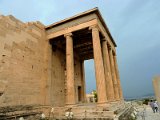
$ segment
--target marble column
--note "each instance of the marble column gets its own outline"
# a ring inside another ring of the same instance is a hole
[[[119,96],[118,87],[117,80],[116,76],[114,63],[113,52],[111,48],[110,48],[109,52],[110,60],[111,65],[110,63],[111,69],[112,79],[113,81],[114,93],[115,100],[119,100]]]
[[[102,42],[102,46],[103,60],[104,65],[105,77],[106,81],[107,95],[108,101],[113,101],[114,99],[114,94],[113,83],[111,74],[110,65],[109,57],[108,50],[107,41],[104,39]]]
[[[66,38],[66,66],[67,78],[66,83],[67,87],[65,88],[67,88],[66,101],[66,105],[72,105],[76,103],[75,91],[75,87],[74,72],[74,59],[73,48],[73,44],[72,33],[69,33],[64,35]]]
[[[82,89],[82,102],[84,103],[86,100],[86,91],[85,78],[85,73],[84,64],[84,60],[82,60],[81,63],[81,75]]]
[[[118,86],[119,91],[118,89],[119,95],[119,97],[122,101],[123,97],[122,88],[121,89],[120,78],[118,69],[117,58],[115,53],[114,58],[114,60],[115,68],[116,75]]]
[[[89,28],[92,29],[92,37],[93,45],[94,61],[95,65],[96,81],[97,89],[98,99],[98,103],[101,104],[106,103],[107,101],[106,85],[105,76],[103,62],[101,47],[99,32],[98,26],[93,26]]]

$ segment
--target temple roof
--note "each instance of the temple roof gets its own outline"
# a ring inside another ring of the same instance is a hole
[[[88,15],[94,13],[97,15],[105,29],[109,36],[115,47],[117,46],[111,34],[110,33],[110,32],[106,24],[105,23],[103,18],[98,8],[97,7],[92,9],[91,9],[87,11],[81,13],[73,16],[60,21],[59,21],[47,26],[46,27],[45,29],[47,30],[60,25],[63,24],[64,24],[75,19]]]

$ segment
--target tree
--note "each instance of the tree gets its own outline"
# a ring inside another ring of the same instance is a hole
[[[94,95],[95,101],[96,103],[98,100],[98,96],[96,90],[93,90],[92,93]]]

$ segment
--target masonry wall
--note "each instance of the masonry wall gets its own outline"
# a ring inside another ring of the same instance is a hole
[[[81,95],[81,99],[83,94],[82,91],[83,87],[82,86],[82,80],[83,82],[82,78],[83,80],[82,76],[83,78],[81,68],[82,68],[81,65],[82,67],[81,61],[77,59],[75,59],[75,67],[74,65],[75,73],[75,83],[76,97],[76,101],[77,103],[81,101],[78,100],[78,95],[79,97],[78,93],[79,95],[78,91],[78,87],[81,87],[81,94],[80,97]]]
[[[40,104],[44,105],[63,106],[65,105],[66,88],[65,83],[66,85],[66,58],[65,54],[59,50],[54,51],[49,43],[46,39],[45,27],[39,22],[28,23],[24,23],[18,20],[12,16],[0,16],[0,106],[17,105]],[[75,53],[74,65],[75,73],[75,83],[76,101],[78,104],[78,86],[82,86],[82,66],[81,62],[78,58]]]
[[[52,65],[52,69],[51,84],[51,105],[56,106],[64,106],[65,104],[65,82],[66,78],[65,73],[66,69],[65,64],[66,66],[65,62],[66,64],[65,58],[65,54],[58,50],[54,50],[53,52],[52,50],[52,61],[51,59]]]
[[[55,49],[53,50],[52,51],[51,65],[52,64],[51,72],[52,70],[51,74],[50,89],[51,105],[56,107],[59,106],[65,106],[65,102],[66,90],[67,90],[66,85],[66,57],[65,53],[57,49]],[[74,61],[74,75],[75,85],[76,99],[76,103],[78,103],[78,86],[82,86],[82,80],[81,65],[82,65],[79,59],[75,58]]]
[[[46,54],[48,50],[48,43],[46,40],[44,26],[38,22],[32,23],[23,23],[16,19],[12,16],[0,16],[0,106],[6,105],[35,104],[46,104],[50,103],[45,99],[49,98],[48,93],[48,84],[47,80],[49,79],[48,76],[48,54]],[[45,102],[47,101],[48,103]]]

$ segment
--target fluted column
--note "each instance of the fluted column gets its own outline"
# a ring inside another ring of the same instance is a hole
[[[119,96],[118,87],[116,75],[115,71],[114,62],[112,49],[109,50],[110,61],[111,65],[110,63],[111,69],[112,79],[113,81],[114,93],[115,100],[119,100]]]
[[[112,79],[110,67],[109,55],[108,52],[107,41],[104,39],[102,42],[102,46],[103,60],[104,65],[105,77],[106,81],[107,95],[108,101],[113,101],[114,99],[114,92]]]
[[[114,61],[116,74],[116,75],[118,86],[119,91],[118,89],[119,92],[119,97],[122,101],[123,97],[122,88],[121,89],[120,78],[118,69],[117,58],[115,53],[114,57]]]
[[[97,88],[98,98],[98,103],[105,103],[107,102],[107,98],[106,87],[105,76],[103,62],[101,47],[100,40],[99,31],[97,26],[93,26],[89,29],[92,29],[92,35],[93,45],[94,61],[95,65],[96,81]]]
[[[75,88],[74,73],[74,63],[73,44],[72,33],[67,33],[69,34],[65,34],[66,40],[66,63],[67,79],[66,83],[67,87],[66,101],[66,105],[70,105],[75,104],[76,101],[75,96]]]

